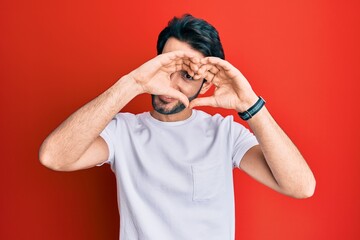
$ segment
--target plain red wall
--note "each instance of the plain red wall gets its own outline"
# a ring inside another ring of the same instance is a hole
[[[116,80],[156,54],[155,46],[158,33],[172,16],[188,12],[206,19],[219,29],[227,59],[239,68],[249,80],[256,92],[267,100],[267,106],[276,119],[301,150],[318,179],[316,193],[311,199],[296,200],[281,195],[259,184],[240,171],[235,171],[236,213],[236,239],[299,239],[360,239],[360,191],[359,122],[360,8],[359,1],[304,0],[292,1],[271,0],[219,1],[158,1],[128,1],[72,0],[50,1],[0,0],[0,96],[1,158],[0,239],[118,239],[119,219],[117,209],[115,178],[108,166],[70,173],[53,172],[40,165],[38,158],[38,149],[44,138],[72,112],[111,86]],[[141,95],[123,110],[136,113],[150,109],[149,96]],[[210,113],[235,114],[231,111],[206,108]]]

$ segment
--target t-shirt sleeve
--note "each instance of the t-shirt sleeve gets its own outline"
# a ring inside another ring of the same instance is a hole
[[[109,156],[107,160],[102,163],[97,165],[97,166],[101,166],[106,163],[111,165],[111,168],[114,169],[115,159],[115,152],[114,141],[118,120],[116,115],[106,127],[100,134],[100,137],[102,137],[106,143],[108,148],[109,154]]]
[[[232,160],[233,160],[233,166],[239,168],[241,160],[247,151],[254,146],[259,144],[255,136],[255,135],[242,125],[236,122],[233,122],[232,127],[232,136],[234,140]]]

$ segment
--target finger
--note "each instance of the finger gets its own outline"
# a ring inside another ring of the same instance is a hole
[[[204,78],[203,75],[204,74],[198,74],[199,66],[197,63],[195,63],[189,59],[182,59],[182,65],[180,66],[178,66],[177,71],[183,70],[186,71],[189,75],[193,77],[193,79],[197,79]]]
[[[200,58],[198,57],[193,57],[189,59],[195,64],[200,64]]]
[[[197,98],[191,101],[189,107],[190,108],[192,108],[200,106],[208,106],[217,107],[217,104],[215,99],[212,95],[211,97],[207,97]]]
[[[190,65],[189,65],[193,72],[197,72],[199,69],[199,68],[198,64],[196,64],[192,62],[190,62]]]
[[[182,51],[172,51],[174,52],[170,52],[158,55],[157,58],[162,66],[166,66],[171,65],[178,63],[179,60],[182,61],[182,59],[189,59],[194,57],[194,54],[190,52]]]
[[[202,76],[200,76],[195,73],[188,65],[179,63],[179,64],[174,65],[170,65],[170,66],[164,68],[164,71],[168,73],[170,77],[173,73],[184,71],[196,80],[197,80],[204,77]],[[183,74],[182,72],[181,74]]]
[[[206,73],[207,69],[206,71],[206,66],[201,66],[197,72],[196,73],[194,77],[192,78],[197,79],[206,78]]]
[[[189,58],[189,61],[191,61],[191,64],[190,65],[193,70],[193,71],[197,72],[201,65],[200,62],[200,58],[196,57],[192,57],[194,58]]]
[[[204,78],[209,82],[215,85],[216,87],[217,85],[214,81],[216,75],[209,71],[206,71],[204,75]]]
[[[213,74],[214,75],[215,75],[221,70],[215,66],[211,64],[205,64],[201,66],[198,72],[199,74],[203,74],[203,75],[207,73],[205,72],[209,72]]]
[[[204,77],[206,76],[196,73],[194,73],[194,75],[193,77],[192,75],[193,79],[197,80],[206,78]]]
[[[191,76],[194,76],[197,71],[198,71],[199,67],[197,65],[190,61],[190,59],[183,59],[183,64],[184,69],[182,70],[186,70]]]
[[[217,57],[207,57],[201,60],[202,65],[203,64],[210,64],[215,65],[222,68],[226,71],[228,71],[236,67],[234,67],[234,66],[227,61]]]
[[[184,51],[178,50],[180,51],[178,51],[169,52],[162,55],[165,55],[172,61],[180,59],[190,59],[195,57],[193,52]]]
[[[173,88],[169,88],[167,92],[166,93],[167,96],[177,99],[180,101],[187,107],[189,106],[189,100],[185,95],[178,91]]]
[[[173,64],[169,65],[163,68],[163,70],[169,74],[183,70],[184,68],[183,64]]]
[[[195,72],[183,61],[177,61],[176,64],[169,64],[168,66],[164,67],[164,71],[165,71],[170,74],[174,73],[175,72],[182,71],[186,71],[189,75],[194,76],[195,74]]]
[[[216,79],[217,74],[222,70],[217,67],[211,64],[204,64],[206,65],[202,65],[199,71],[199,74],[203,74],[202,75],[207,81],[212,83],[213,84],[217,87],[218,87],[220,83],[219,80],[221,79],[217,78]]]
[[[209,56],[209,57],[202,58],[201,60],[201,64],[216,64],[221,61],[225,61],[217,57],[213,57]]]
[[[167,62],[169,63],[163,66],[167,66],[180,65],[180,66],[184,64],[190,66],[190,60],[187,58],[178,58],[176,59],[172,59],[174,60]]]
[[[193,76],[195,75],[195,73],[186,63],[186,61],[183,62],[176,65],[176,69],[175,72],[185,71],[186,72],[190,75]]]

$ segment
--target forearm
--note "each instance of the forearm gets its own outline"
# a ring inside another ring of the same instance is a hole
[[[78,160],[96,138],[116,114],[133,98],[140,93],[138,86],[128,77],[124,76],[105,92],[93,100],[82,107],[74,113],[67,119],[48,136],[43,143],[40,150],[40,159],[43,164],[56,169],[74,162]]]
[[[262,151],[273,176],[282,192],[295,197],[299,197],[312,195],[315,187],[315,180],[311,171],[306,162],[297,148],[275,121],[264,106],[255,116],[248,121],[248,123],[258,140]]]
[[[285,194],[295,197],[302,197],[311,196],[315,187],[315,180],[311,171],[306,162],[296,147],[275,121],[264,106],[259,112],[255,113],[251,111],[253,116],[248,121],[248,123],[260,143],[260,147],[252,148],[245,154],[241,160],[240,167],[251,176],[268,186]],[[213,96],[195,99],[191,102],[190,107],[201,106],[209,106],[233,109],[238,112],[245,112],[258,101],[258,97],[247,80],[240,71],[228,62],[216,57],[207,57],[201,60],[202,65],[200,69],[205,72],[205,78],[209,80],[216,87]]]

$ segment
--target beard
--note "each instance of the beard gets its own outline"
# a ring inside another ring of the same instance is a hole
[[[155,111],[161,114],[165,115],[169,115],[178,113],[184,110],[187,107],[180,101],[178,101],[175,106],[174,105],[171,109],[167,109],[166,106],[168,103],[163,101],[156,95],[151,95],[152,99],[152,105]],[[189,102],[198,97],[199,94],[205,81],[206,80],[204,80],[201,86],[195,95],[188,97]],[[158,103],[156,100],[157,97]]]

